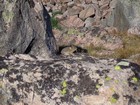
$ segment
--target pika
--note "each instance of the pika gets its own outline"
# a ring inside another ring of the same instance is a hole
[[[74,51],[76,51],[78,49],[74,46],[68,46],[70,47],[66,47],[62,49],[61,54],[64,55],[73,55]]]

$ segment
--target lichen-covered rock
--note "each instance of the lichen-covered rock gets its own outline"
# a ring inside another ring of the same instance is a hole
[[[51,60],[41,60],[37,57],[30,55],[18,55],[8,55],[4,57],[0,57],[0,105],[8,105],[6,104],[14,105],[22,105],[20,104],[29,105],[140,105],[140,85],[139,81],[140,77],[140,66],[137,65],[126,60],[105,59],[101,59],[95,58],[85,55],[77,55],[69,56],[66,58],[61,56]]]
[[[54,37],[51,31],[51,26],[48,14],[46,10],[43,7],[40,2],[37,2],[37,0],[11,0],[3,0],[1,1],[0,2],[0,46],[0,51],[1,49],[0,55],[4,55],[8,53],[31,53],[35,55],[41,55],[46,58],[53,52],[49,50],[52,49],[54,49],[54,51],[56,46],[55,43],[54,45],[55,41]],[[48,18],[46,20],[45,16],[46,14]],[[50,44],[48,47],[48,43]],[[49,38],[49,42],[48,40]]]

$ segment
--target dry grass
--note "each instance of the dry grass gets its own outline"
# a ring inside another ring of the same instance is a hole
[[[139,37],[135,35],[130,35],[132,36],[122,33],[124,34],[119,34],[119,38],[120,36],[123,42],[124,46],[124,47],[120,49],[116,49],[115,51],[115,55],[114,53],[113,57],[118,58],[128,58],[132,56],[132,55],[139,54],[140,52],[140,37]]]
[[[98,54],[98,52],[103,51],[101,50],[105,50],[106,49],[102,46],[95,46],[92,44],[91,44],[85,48],[87,49],[89,55],[93,56],[100,57]]]
[[[116,58],[127,59],[131,57],[133,55],[140,54],[140,37],[135,35],[128,35],[125,33],[121,33],[117,35],[119,36],[117,37],[120,37],[122,39],[124,47],[122,48],[120,48],[116,49],[112,55],[103,55],[105,56],[101,55],[103,56],[98,55],[98,52],[104,50],[106,50],[101,46],[96,47],[93,45],[89,45],[91,46],[86,47],[88,51],[89,55],[98,57],[111,58]],[[140,64],[140,56],[138,57],[132,59],[132,60],[137,63]]]

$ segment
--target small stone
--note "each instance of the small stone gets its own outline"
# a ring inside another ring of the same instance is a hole
[[[85,0],[85,3],[88,4],[92,3],[92,0]]]
[[[82,19],[86,19],[86,18],[91,16],[94,15],[95,15],[95,10],[93,6],[92,5],[88,5],[88,7],[81,11],[79,15],[80,18]]]
[[[107,4],[103,5],[99,8],[104,11],[108,9],[109,9],[109,5]]]
[[[94,22],[95,19],[94,18],[90,18],[90,17],[86,19],[85,22],[85,27],[91,27],[93,22]]]
[[[140,37],[140,27],[136,26],[137,27],[133,27],[129,29],[128,29],[127,33],[130,35],[139,35]]]
[[[73,15],[78,15],[79,13],[79,12],[83,9],[77,6],[73,6],[72,8],[68,9],[68,15],[72,16]]]
[[[70,1],[72,2],[68,2],[67,5],[70,7],[74,5],[74,1]]]
[[[98,4],[98,1],[96,0],[92,0],[93,5],[94,4]]]
[[[58,20],[62,20],[63,19],[63,15],[62,14],[58,14],[54,17]]]
[[[75,15],[73,16],[69,16],[66,20],[62,21],[61,20],[61,24],[67,27],[78,27],[76,28],[80,27],[83,27],[84,26],[84,22],[79,18],[77,17],[79,16]]]
[[[118,32],[117,28],[115,27],[105,27],[105,30],[110,34],[117,34]]]
[[[62,3],[67,3],[73,1],[71,0],[58,0]]]

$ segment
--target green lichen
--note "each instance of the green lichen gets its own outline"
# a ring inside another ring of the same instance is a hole
[[[61,90],[61,94],[64,95],[67,93],[67,89],[65,88]]]
[[[99,89],[101,86],[98,84],[96,84],[96,88]]]
[[[138,82],[138,78],[134,77],[132,79],[136,84]]]
[[[7,23],[11,22],[12,18],[13,20],[14,14],[12,10],[14,6],[15,1],[11,2],[7,1],[5,3],[5,11],[2,12],[2,18],[4,19],[5,23]]]
[[[121,67],[117,65],[115,66],[115,70],[120,71],[121,69]]]
[[[62,83],[62,90],[59,92],[63,95],[65,95],[67,91],[67,83],[68,82],[64,81]]]
[[[111,97],[110,100],[111,103],[116,103],[117,101],[118,100],[113,97]]]
[[[108,81],[112,79],[110,77],[106,77],[105,80]]]
[[[118,80],[114,80],[114,82],[118,84],[120,82]]]
[[[13,19],[14,15],[12,11],[4,11],[2,14],[2,16],[5,22],[8,23]]]
[[[62,83],[63,88],[66,88],[67,87],[67,83],[68,82],[64,81]]]

